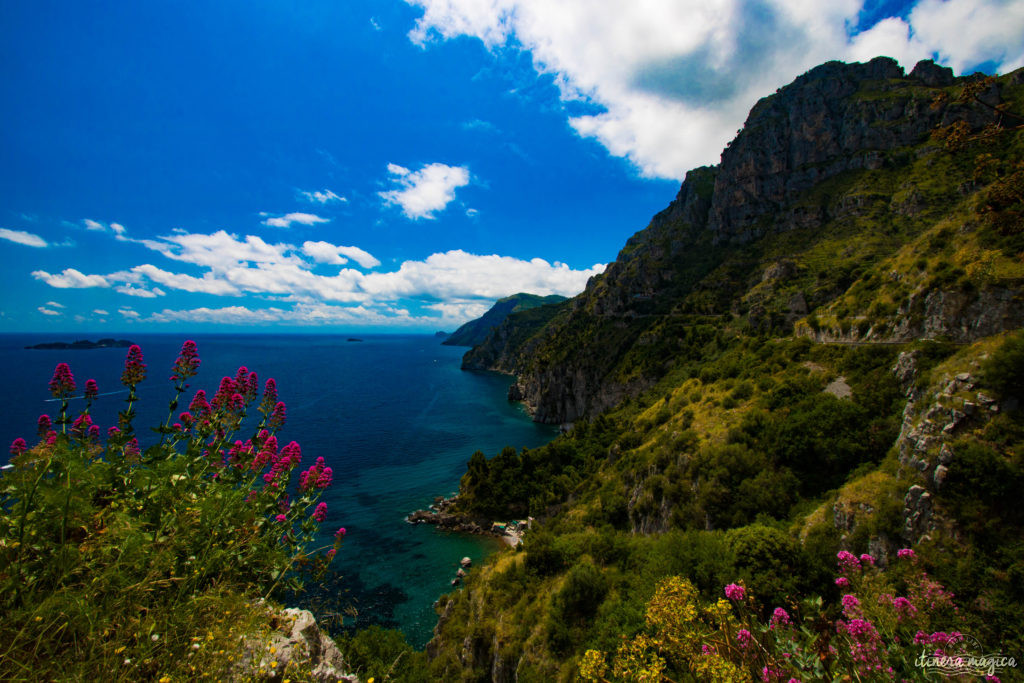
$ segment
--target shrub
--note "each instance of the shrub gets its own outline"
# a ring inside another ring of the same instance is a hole
[[[303,573],[323,571],[341,544],[342,528],[325,556],[307,550],[328,510],[318,499],[333,477],[321,457],[290,487],[291,473],[298,469],[302,451],[295,441],[279,449],[276,433],[284,424],[286,412],[273,379],[266,381],[261,399],[257,375],[242,366],[234,378],[225,377],[210,401],[198,390],[187,411],[176,414],[179,399],[200,365],[195,342],[186,342],[172,370],[175,393],[165,425],[156,428],[159,442],[141,449],[133,424],[136,389],[147,372],[139,346],[130,347],[121,381],[129,390],[126,408],[103,441],[88,412],[99,391],[92,379],[85,383],[84,409],[72,420],[68,410],[77,388],[68,364],[59,363],[49,387],[61,407],[56,421],[40,416],[40,442],[29,450],[21,438],[12,447],[11,466],[0,479],[0,599],[1,677],[109,679],[116,670],[129,679],[155,679],[162,672],[193,673],[203,644],[245,622],[236,615],[224,624],[225,612],[235,615],[241,602],[301,588]],[[234,440],[252,407],[261,415],[248,440]]]

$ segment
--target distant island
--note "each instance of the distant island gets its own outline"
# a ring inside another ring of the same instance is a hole
[[[436,332],[435,332],[434,336],[438,338],[445,338],[449,337],[451,333],[450,333],[446,331],[438,331]]]
[[[50,350],[77,350],[107,348],[126,348],[132,346],[134,342],[122,339],[118,340],[106,338],[95,342],[88,340],[78,340],[70,343],[66,342],[52,342],[42,343],[24,347],[27,349]]]
[[[363,340],[364,339],[351,337],[346,340],[348,342],[362,342]]]

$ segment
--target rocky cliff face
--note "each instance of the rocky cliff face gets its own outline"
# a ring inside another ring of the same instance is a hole
[[[1016,81],[1013,74],[979,95],[986,107],[960,103],[947,96],[961,83],[950,70],[923,61],[908,75],[890,58],[877,58],[865,64],[826,63],[761,101],[751,111],[743,129],[723,153],[720,166],[689,171],[674,201],[628,241],[614,263],[544,326],[524,334],[512,316],[486,342],[466,355],[465,367],[497,369],[519,376],[510,396],[524,401],[539,422],[569,422],[601,411],[653,385],[681,347],[680,326],[733,319],[766,332],[783,332],[801,317],[841,296],[867,267],[885,257],[883,241],[893,247],[924,229],[939,207],[962,200],[972,187],[967,168],[954,167],[964,180],[943,194],[909,171],[926,154],[943,154],[927,141],[936,128],[960,119],[973,131],[991,120],[991,108]],[[891,316],[874,329],[874,338],[905,339],[938,334],[965,341],[1019,325],[1024,315],[1019,286],[965,294],[921,288],[905,304],[914,314]],[[865,337],[870,325],[852,332],[840,330],[841,335]],[[875,232],[857,241],[867,225]],[[821,246],[831,240],[834,258]],[[947,95],[941,106],[933,106],[938,95]]]

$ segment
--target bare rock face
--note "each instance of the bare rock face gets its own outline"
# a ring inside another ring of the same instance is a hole
[[[786,205],[798,194],[835,175],[853,169],[882,167],[886,150],[919,142],[941,119],[941,114],[931,111],[927,100],[910,96],[856,97],[867,81],[875,92],[891,92],[907,88],[902,68],[891,58],[881,57],[864,64],[826,63],[797,78],[792,84],[761,100],[751,111],[742,131],[723,153],[708,224],[718,241],[747,242],[759,236],[758,219]],[[933,72],[924,66],[919,73],[932,80]]]
[[[955,80],[952,69],[947,67],[941,67],[931,60],[921,60],[916,65],[909,75],[909,78],[918,80],[930,87],[946,87],[952,85]]]
[[[321,683],[359,683],[358,677],[346,673],[344,659],[333,640],[321,631],[312,613],[307,610],[289,608],[273,617],[278,626],[272,631],[270,641],[266,646],[252,642],[247,642],[237,670],[238,680],[250,680],[260,671],[260,680],[280,681],[289,676],[289,664],[293,662],[302,670],[309,670],[309,679]]]

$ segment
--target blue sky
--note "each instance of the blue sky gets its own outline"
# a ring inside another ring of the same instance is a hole
[[[884,53],[910,69],[918,58],[934,58],[961,73],[980,68],[1005,71],[1024,65],[1024,2],[928,0],[916,3],[838,1],[819,7],[789,0],[716,0],[709,2],[576,0],[369,0],[357,3],[322,0],[298,3],[204,2],[48,2],[0,3],[0,331],[71,332],[268,329],[447,330],[485,311],[495,298],[520,291],[574,295],[614,257],[626,239],[671,200],[686,169],[716,161],[756,100],[826,59],[862,60]]]

